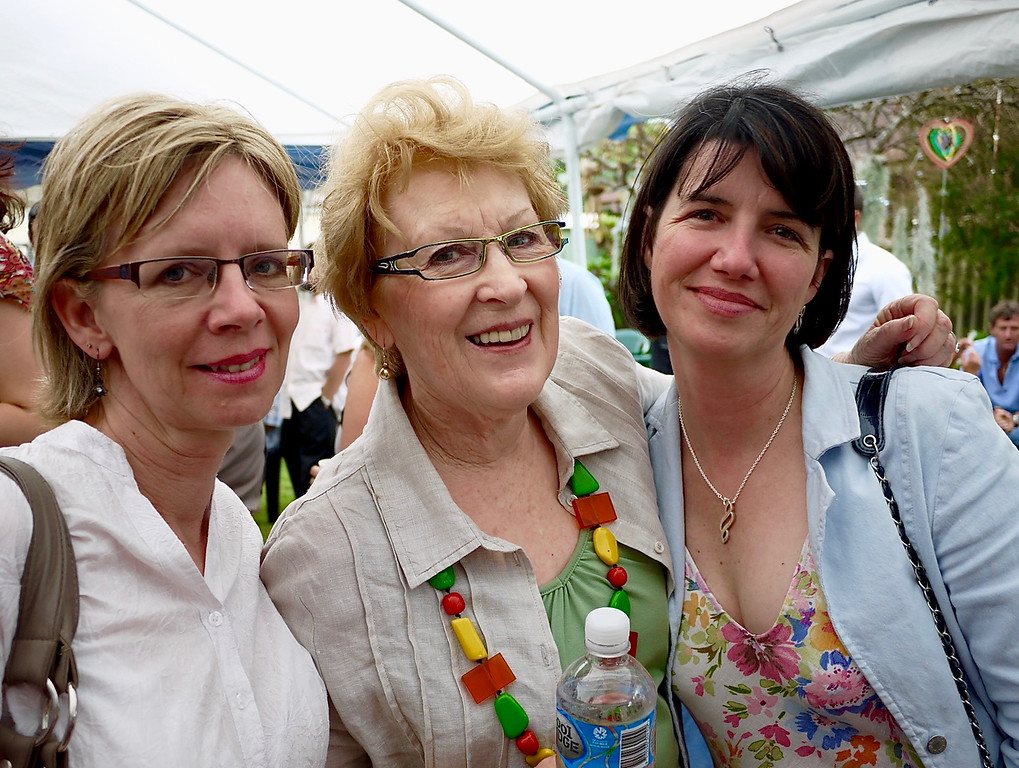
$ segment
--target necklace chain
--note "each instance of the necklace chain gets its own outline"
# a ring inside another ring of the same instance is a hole
[[[792,406],[797,389],[797,382],[795,374],[791,394],[780,419],[768,440],[746,473],[735,494],[731,499],[722,495],[709,479],[704,471],[690,440],[684,424],[681,400],[677,397],[679,424],[684,440],[699,473],[710,489],[723,504],[724,513],[719,525],[722,544],[728,543],[730,529],[735,521],[735,504],[748,480],[771,445],[783,424]]]

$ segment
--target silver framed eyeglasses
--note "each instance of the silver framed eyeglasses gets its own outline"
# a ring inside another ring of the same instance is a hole
[[[568,242],[561,232],[566,223],[559,221],[544,221],[488,238],[473,238],[444,241],[421,246],[412,250],[378,260],[372,268],[373,273],[384,275],[415,275],[426,280],[442,280],[465,276],[478,272],[484,266],[488,245],[498,242],[507,257],[514,263],[527,263],[539,261],[558,254]]]
[[[138,261],[92,270],[82,276],[80,280],[129,280],[137,286],[141,295],[150,298],[170,300],[188,299],[210,294],[215,289],[222,266],[236,263],[240,268],[246,284],[255,292],[291,289],[308,282],[313,262],[312,250],[278,249],[248,254],[236,259],[218,259],[206,257],[173,257]]]

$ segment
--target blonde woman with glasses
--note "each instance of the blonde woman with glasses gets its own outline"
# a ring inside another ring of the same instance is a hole
[[[67,521],[76,555],[81,615],[73,644],[79,675],[77,721],[67,749],[72,766],[318,766],[324,760],[326,731],[325,695],[311,660],[287,629],[258,579],[260,532],[238,497],[215,477],[236,428],[262,420],[280,386],[299,307],[295,287],[307,278],[312,256],[287,247],[296,225],[301,192],[287,153],[260,126],[228,109],[191,104],[159,96],[136,96],[108,103],[90,115],[57,144],[46,165],[43,203],[37,223],[37,283],[33,303],[35,340],[46,369],[42,411],[57,426],[31,443],[2,453],[29,463],[49,481]],[[5,475],[0,486],[0,649],[6,665],[18,612],[20,583],[33,522],[28,503]],[[31,733],[40,720],[35,690],[5,690],[2,716]]]

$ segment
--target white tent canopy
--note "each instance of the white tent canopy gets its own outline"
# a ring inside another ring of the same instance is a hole
[[[34,0],[20,4],[5,16],[4,52],[0,59],[0,138],[31,142],[40,155],[99,101],[133,91],[155,89],[195,100],[232,102],[249,112],[284,144],[318,148],[332,143],[345,123],[378,88],[392,80],[450,73],[463,81],[479,100],[526,107],[549,126],[553,142],[566,157],[570,173],[571,210],[580,211],[576,150],[567,139],[564,114],[572,115],[581,148],[613,133],[622,121],[668,115],[700,88],[752,70],[766,70],[773,78],[808,89],[823,107],[984,78],[1019,75],[1019,0],[800,0],[716,0],[712,2],[644,0],[608,4],[583,0],[517,0],[510,6],[466,0],[414,0],[529,78],[523,80],[397,0],[352,3],[313,0]]]
[[[970,82],[980,78],[1002,78],[1019,76],[1019,0],[805,0],[754,22],[625,69],[560,87],[576,124],[579,144],[585,147],[612,134],[623,122],[670,115],[704,87],[753,71],[762,71],[768,78],[806,90],[819,106],[828,107]],[[555,129],[562,110],[539,96],[525,103],[538,118]]]
[[[523,103],[549,122],[556,117],[549,98],[396,0],[352,4],[319,0],[88,0],[32,0],[5,16],[4,53],[0,58],[0,137],[55,140],[100,100],[136,90],[162,90],[201,100],[227,100],[243,106],[286,145],[330,144],[341,127],[375,90],[391,80],[448,73],[461,78],[479,98],[505,106]],[[517,0],[511,10],[472,0],[417,0],[421,4],[539,82],[553,86],[576,106],[581,145],[609,135],[625,114],[639,119],[667,114],[703,86],[756,68],[816,93],[823,105],[832,105],[989,77],[1019,74],[1019,0],[718,0],[708,3],[632,0],[624,6],[579,0]]]
[[[0,136],[24,139],[54,139],[62,135],[89,109],[104,99],[139,90],[165,91],[196,100],[225,100],[243,106],[284,144],[311,145],[330,144],[341,127],[384,83],[448,73],[464,81],[478,99],[509,107],[533,94],[536,89],[396,0],[357,2],[316,0],[33,0],[13,6],[4,18],[4,44],[0,64]],[[644,0],[621,11],[617,5],[587,0],[518,0],[509,6],[474,0],[419,0],[420,4],[542,83],[564,82],[631,65],[789,5],[794,0],[719,0],[714,4],[729,11],[721,17],[685,0],[669,4]]]

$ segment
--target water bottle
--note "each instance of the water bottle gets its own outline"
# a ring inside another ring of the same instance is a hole
[[[563,674],[557,688],[557,765],[567,768],[643,768],[654,765],[657,694],[653,679],[642,665],[629,654],[629,617],[617,608],[603,607],[589,612],[585,624],[585,643],[588,653],[570,665]]]

